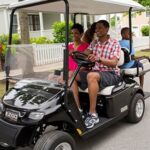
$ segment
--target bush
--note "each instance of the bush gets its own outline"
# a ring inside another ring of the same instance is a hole
[[[43,44],[49,44],[54,42],[50,40],[43,36],[41,37],[36,38],[32,38],[30,39],[30,43]]]
[[[55,22],[52,26],[53,29],[54,43],[64,43],[65,41],[65,29],[66,25],[65,22]],[[72,41],[71,32],[71,28],[73,24],[71,21],[69,24],[69,42]]]
[[[147,26],[143,26],[141,29],[142,35],[145,36],[149,36],[150,29],[149,25],[145,25]]]
[[[3,61],[5,59],[6,49],[7,51],[8,39],[8,35],[3,34],[3,35],[0,36],[0,56]],[[12,44],[20,44],[20,38],[18,34],[13,34],[12,37]]]

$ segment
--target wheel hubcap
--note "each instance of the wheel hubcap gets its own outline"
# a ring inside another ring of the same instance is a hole
[[[72,148],[70,144],[65,142],[60,144],[54,149],[57,150],[72,150]]]
[[[140,98],[137,102],[136,107],[136,115],[139,119],[142,115],[144,110],[144,105],[142,100]]]

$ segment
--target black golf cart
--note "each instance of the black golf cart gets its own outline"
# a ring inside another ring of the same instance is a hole
[[[146,67],[144,71],[139,68],[134,68],[131,70],[123,70],[123,76],[124,80],[117,85],[107,87],[98,94],[97,101],[97,111],[101,120],[93,129],[87,129],[80,113],[77,107],[71,90],[68,84],[68,61],[68,31],[69,9],[71,13],[79,13],[100,14],[117,12],[121,12],[129,10],[130,24],[131,27],[131,12],[132,8],[136,10],[144,8],[136,3],[134,3],[129,5],[125,3],[115,3],[104,0],[99,1],[89,0],[84,1],[62,0],[27,0],[10,5],[10,9],[12,9],[10,27],[9,47],[8,47],[6,67],[6,93],[2,98],[0,105],[0,141],[1,149],[12,149],[21,146],[21,147],[26,146],[35,145],[33,150],[75,150],[76,148],[75,141],[71,135],[75,134],[83,138],[87,138],[111,125],[122,118],[127,117],[128,121],[135,123],[139,122],[143,117],[145,106],[144,99],[146,98],[144,92],[138,84],[133,78],[149,71]],[[66,40],[64,54],[64,78],[65,84],[61,85],[57,83],[47,81],[43,79],[29,78],[28,73],[33,73],[31,57],[31,55],[26,55],[27,50],[32,49],[29,45],[25,50],[25,46],[20,46],[16,48],[15,57],[13,51],[14,47],[11,45],[12,37],[12,32],[13,16],[16,10],[21,9],[38,10],[42,9],[44,10],[48,9],[52,12],[65,12],[66,24]],[[25,63],[19,67],[23,68],[25,66],[23,73],[24,79],[18,81],[13,87],[9,88],[9,81],[17,79],[10,76],[10,68],[19,69],[11,66],[13,61],[16,65],[21,64],[21,60],[17,64],[16,55],[19,55],[19,58],[24,58],[29,63],[26,67]],[[81,53],[75,53],[74,59],[78,64],[78,68],[74,74],[71,83],[73,82],[81,66],[88,67],[92,67],[93,63],[87,61],[86,56]],[[85,113],[88,112],[89,106],[89,98],[87,92],[81,90],[79,94],[81,100],[81,105]],[[124,53],[122,50],[118,66],[124,64]],[[51,130],[46,130],[51,126],[55,127]],[[29,68],[30,72],[25,69]]]

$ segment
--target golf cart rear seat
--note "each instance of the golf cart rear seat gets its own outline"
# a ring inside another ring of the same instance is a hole
[[[145,58],[145,59],[140,60],[139,63],[140,61],[143,65],[143,70],[142,67],[132,68],[122,69],[123,74],[126,76],[137,77],[142,75],[149,71],[150,71],[150,64],[149,60]]]
[[[121,73],[122,72],[124,76],[133,77],[138,77],[144,74],[149,71],[150,71],[150,62],[149,58],[144,57],[140,59],[139,58],[139,62],[143,64],[143,70],[142,67],[138,67],[138,66],[134,68],[131,68],[121,69]],[[124,47],[122,47],[122,50],[124,54],[123,60],[125,64],[126,61],[126,63],[130,61],[131,59],[129,53],[129,49],[128,49]]]
[[[121,82],[117,85],[115,85],[109,86],[105,88],[98,93],[100,95],[105,95],[103,96],[111,95],[113,93],[125,88],[125,84],[126,85],[124,81]],[[118,66],[117,64],[118,67],[124,64],[124,53],[125,52],[121,51],[120,58],[118,62]],[[82,92],[88,92],[88,89],[83,90],[79,88],[79,91]]]

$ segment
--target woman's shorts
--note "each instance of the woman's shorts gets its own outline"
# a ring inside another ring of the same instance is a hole
[[[116,72],[112,71],[104,71],[102,72],[97,72],[100,76],[101,77],[99,82],[100,90],[101,90],[108,86],[116,85],[120,84],[118,83],[121,82],[121,77],[118,75],[114,73]],[[82,71],[84,72],[79,72],[79,74],[81,81],[78,82],[79,87],[83,90],[85,90],[88,86],[87,80],[87,76],[89,72],[86,72]],[[95,72],[94,70],[93,72]]]

